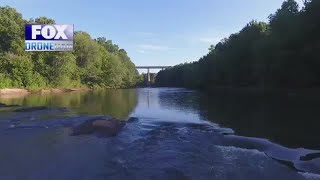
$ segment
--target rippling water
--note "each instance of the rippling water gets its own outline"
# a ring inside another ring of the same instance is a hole
[[[115,90],[69,93],[57,95],[32,95],[24,98],[8,99],[0,99],[0,102],[9,105],[17,104],[24,107],[45,106],[51,108],[28,112],[15,112],[19,107],[0,107],[0,179],[28,179],[89,179],[218,179],[267,179],[320,179],[319,142],[319,133],[316,124],[317,120],[320,116],[318,111],[319,105],[315,100],[302,97],[291,97],[277,96],[267,97],[231,96],[227,95],[209,96],[196,92],[183,89],[163,88]],[[137,122],[127,124],[119,135],[115,137],[103,138],[94,135],[69,136],[70,127],[92,118],[105,115],[111,115],[118,118],[137,117]]]

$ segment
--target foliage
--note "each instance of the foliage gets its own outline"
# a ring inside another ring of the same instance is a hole
[[[112,41],[102,37],[94,39],[87,33],[82,31],[75,32],[74,39],[75,43],[73,52],[24,52],[24,26],[26,23],[35,24],[54,24],[56,20],[45,17],[41,17],[28,20],[23,20],[22,15],[13,8],[7,6],[5,7],[0,7],[0,88],[12,87],[33,89],[37,89],[51,87],[62,87],[66,88],[86,86],[91,87],[97,87],[118,88],[134,86],[137,82],[139,77],[134,65],[131,61],[124,49],[120,49],[118,45],[112,43]]]
[[[7,75],[0,73],[0,88],[12,87],[11,86],[12,83],[11,80]]]
[[[297,3],[293,0],[286,0],[277,11],[269,16],[269,23],[253,21],[247,24],[240,32],[233,34],[222,40],[218,44],[209,46],[209,53],[196,62],[183,64],[178,65],[160,72],[157,76],[156,81],[157,85],[162,86],[174,86],[205,89],[209,90],[216,87],[247,87],[270,88],[296,88],[315,87],[320,85],[320,57],[319,53],[320,47],[320,1],[316,0],[307,0],[304,7],[300,9]]]

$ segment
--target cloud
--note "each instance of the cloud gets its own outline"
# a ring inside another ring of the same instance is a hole
[[[221,41],[222,38],[223,40],[223,37],[202,37],[204,38],[199,38],[199,41],[203,43],[212,44],[216,44]]]
[[[137,50],[138,53],[145,54],[147,52],[144,50]]]
[[[140,36],[147,36],[148,37],[156,35],[155,34],[151,32],[136,32],[133,34]]]
[[[152,51],[165,51],[173,49],[166,46],[164,46],[149,44],[141,44],[137,46],[139,47],[137,48],[141,48],[140,49],[145,51],[147,50]]]
[[[215,44],[219,43],[222,39],[229,37],[230,34],[232,34],[232,32],[226,31],[221,31],[213,30],[211,31],[204,32],[201,34],[199,34],[194,37],[194,40],[197,42],[207,44]]]

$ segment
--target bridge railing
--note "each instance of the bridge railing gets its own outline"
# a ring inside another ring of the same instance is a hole
[[[137,69],[163,69],[171,67],[172,66],[136,66]]]

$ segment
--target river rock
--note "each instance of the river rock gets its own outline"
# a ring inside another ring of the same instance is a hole
[[[72,132],[71,133],[72,136],[75,136],[83,134],[90,134],[94,132],[95,130],[93,124],[93,120],[88,120],[83,123],[80,123],[82,124],[76,126],[71,129]]]
[[[125,122],[117,119],[112,119],[110,120],[98,120],[93,122],[93,125],[97,133],[101,136],[115,136],[121,131],[125,124]]]
[[[135,117],[131,117],[125,122],[129,123],[133,123],[138,122],[138,118]]]
[[[34,107],[24,108],[17,109],[13,112],[31,112],[35,111],[48,110],[49,108],[42,106],[38,107]]]
[[[13,107],[18,107],[20,105],[8,105],[1,103],[0,104],[0,108]]]
[[[71,135],[74,136],[85,134],[99,133],[101,136],[101,134],[105,136],[114,136],[118,134],[121,131],[125,124],[125,121],[113,118],[106,118],[104,119],[94,119],[88,120],[81,124],[72,128],[72,132]]]
[[[320,153],[311,153],[304,156],[301,156],[300,159],[302,161],[308,161],[318,158],[320,158]]]

